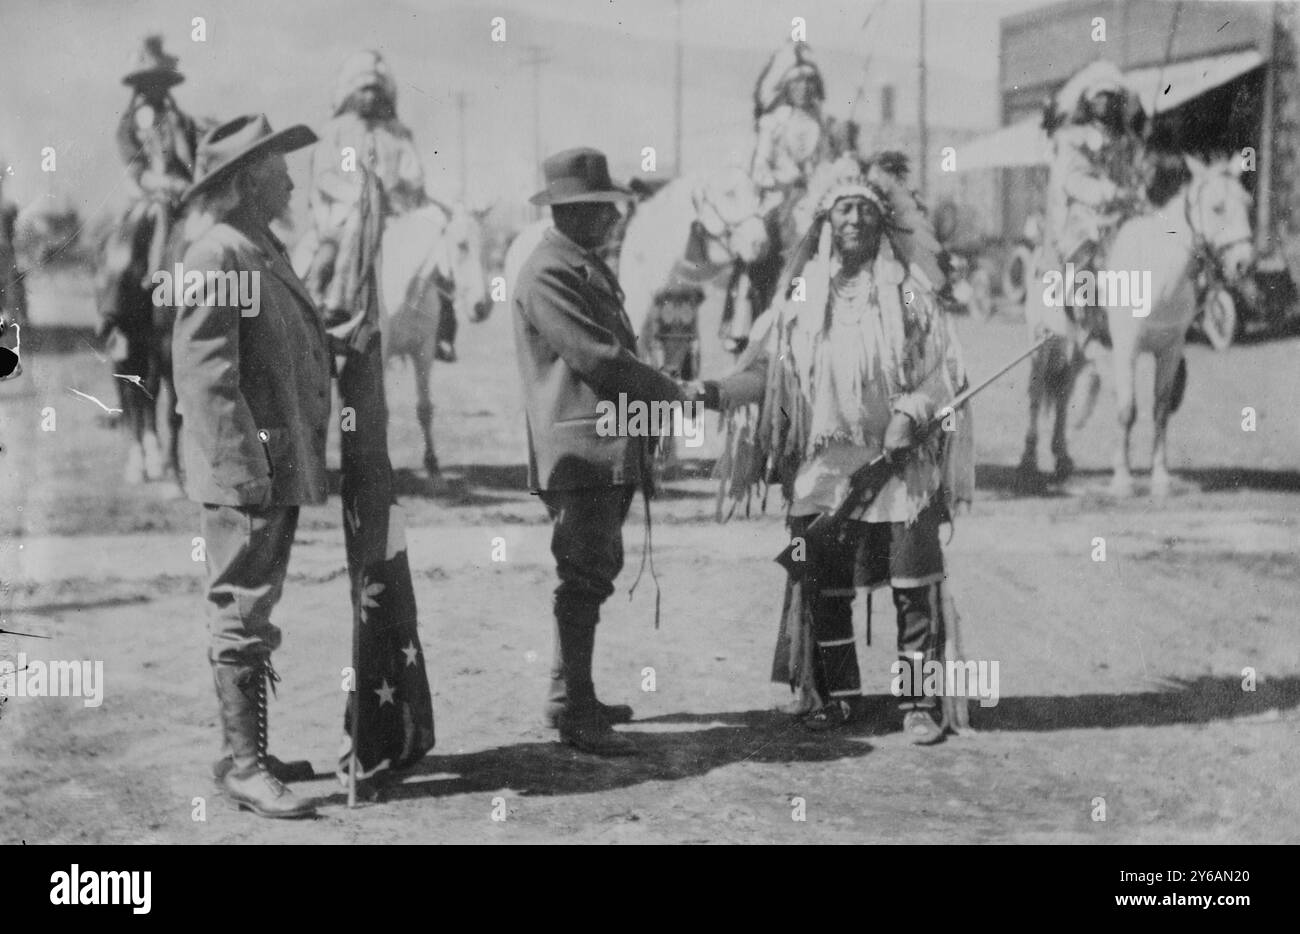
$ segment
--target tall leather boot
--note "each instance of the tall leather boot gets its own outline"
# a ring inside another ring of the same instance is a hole
[[[268,770],[266,750],[268,722],[266,693],[270,662],[248,665],[214,665],[223,729],[232,754],[232,767],[218,782],[222,792],[242,809],[248,809],[261,816],[277,818],[297,818],[315,815],[315,806],[308,800],[298,798]]]
[[[316,777],[310,761],[304,760],[283,761],[272,755],[267,754],[265,761],[268,771],[277,779],[283,783],[289,784],[294,782],[307,781]],[[223,737],[221,757],[212,764],[214,780],[220,785],[221,781],[233,768],[233,760],[230,742],[223,728]],[[213,668],[214,685],[219,699],[221,695],[221,688],[218,678],[217,667],[214,663]]]
[[[568,706],[568,698],[562,653],[558,618],[553,629],[553,657],[550,675],[550,683],[543,713],[543,725],[548,728],[555,729],[559,727],[560,716]],[[596,700],[596,706],[604,718],[610,725],[630,722],[635,714],[629,705],[608,705]]]
[[[557,606],[558,635],[568,704],[558,718],[561,740],[582,751],[605,756],[634,755],[639,751],[630,739],[614,731],[601,713],[595,695],[592,677],[592,663],[596,626],[600,611],[596,606],[574,608]]]

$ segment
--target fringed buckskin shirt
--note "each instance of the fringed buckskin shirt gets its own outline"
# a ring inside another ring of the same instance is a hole
[[[736,373],[718,383],[722,408],[762,401],[757,443],[786,491],[792,517],[833,511],[848,493],[851,473],[881,453],[885,430],[894,411],[904,411],[923,422],[921,396],[929,400],[937,413],[966,386],[967,375],[951,322],[940,310],[931,283],[920,270],[896,261],[887,240],[883,240],[879,256],[850,279],[839,276],[837,260],[816,256],[804,267],[805,301],[782,300],[756,325],[752,356],[742,359]],[[973,434],[968,410],[953,414],[948,426],[910,456],[901,471],[889,480],[876,498],[852,517],[867,522],[911,522],[941,489],[949,506],[971,501],[973,493]]]

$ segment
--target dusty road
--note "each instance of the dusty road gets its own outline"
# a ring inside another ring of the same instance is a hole
[[[980,497],[972,513],[960,517],[948,552],[969,656],[1000,663],[1000,703],[974,712],[975,729],[930,750],[912,747],[899,735],[886,695],[893,633],[888,599],[878,600],[873,645],[859,650],[873,715],[847,732],[813,737],[770,709],[784,694],[767,680],[782,586],[772,557],[784,542],[775,497],[764,516],[715,525],[710,481],[682,479],[655,506],[655,559],[663,592],[663,627],[653,629],[653,586],[647,576],[630,602],[625,595],[642,556],[640,511],[626,525],[627,567],[601,624],[596,681],[606,699],[634,704],[639,758],[611,762],[573,752],[536,724],[549,658],[551,568],[543,510],[522,488],[522,418],[506,316],[498,311],[487,324],[462,328],[462,362],[434,370],[439,452],[453,485],[434,496],[422,483],[409,372],[391,370],[392,430],[438,728],[438,747],[382,801],[349,812],[332,776],[301,787],[327,801],[319,820],[281,824],[230,811],[213,793],[207,770],[217,747],[216,710],[205,660],[199,565],[190,559],[197,507],[120,483],[123,438],[97,425],[95,407],[66,393],[67,386],[110,400],[111,378],[88,346],[57,354],[31,344],[25,379],[0,386],[0,611],[6,628],[51,635],[50,642],[0,635],[0,656],[103,660],[106,693],[96,709],[76,699],[14,698],[0,706],[0,826],[4,842],[1300,842],[1300,639],[1297,634],[1300,485],[1300,341],[1293,338],[1235,348],[1222,355],[1193,347],[1187,400],[1172,429],[1173,497],[1116,502],[1103,495],[1114,427],[1108,388],[1092,421],[1072,438],[1081,473],[1063,489],[1026,493],[1011,482],[1024,428],[1023,368],[990,392],[977,409]],[[285,681],[271,711],[271,750],[330,767],[341,727],[350,619],[337,498],[305,513],[277,620],[286,637],[276,663]],[[961,322],[971,371],[985,373],[1024,340],[1016,324]],[[1135,436],[1138,466],[1148,464],[1149,419]],[[1256,409],[1257,431],[1241,431],[1243,407]],[[1242,690],[1244,668],[1257,671],[1256,691]],[[493,539],[505,539],[506,561],[492,561]],[[1106,539],[1106,561],[1092,560],[1096,537]]]

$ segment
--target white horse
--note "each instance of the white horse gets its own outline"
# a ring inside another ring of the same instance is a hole
[[[1105,304],[1110,337],[1120,439],[1115,453],[1111,492],[1124,498],[1134,493],[1130,461],[1130,436],[1136,417],[1135,375],[1138,356],[1151,353],[1155,360],[1151,493],[1159,497],[1167,495],[1171,486],[1166,447],[1168,420],[1181,403],[1187,380],[1184,350],[1187,331],[1197,312],[1194,276],[1196,263],[1204,259],[1216,264],[1230,283],[1240,280],[1250,270],[1255,258],[1250,220],[1250,196],[1239,182],[1240,166],[1230,158],[1208,165],[1191,156],[1185,158],[1192,178],[1161,208],[1122,223],[1094,279],[1097,301]],[[1038,322],[1078,340],[1080,328],[1071,321],[1063,325],[1059,309],[1046,307],[1043,283],[1034,282],[1026,306],[1026,319],[1032,328]],[[1066,455],[1062,428],[1063,414],[1058,411],[1058,429],[1052,445],[1059,458]],[[1030,425],[1036,439],[1036,425]]]
[[[691,283],[703,286],[716,283],[722,274],[729,273],[737,262],[748,265],[763,257],[770,245],[760,191],[743,168],[729,167],[702,175],[688,175],[673,180],[646,201],[638,205],[627,226],[618,261],[619,280],[625,294],[625,309],[633,322],[645,321],[654,310],[654,297],[664,286]]]
[[[385,220],[379,256],[379,299],[385,361],[395,356],[408,358],[412,363],[417,399],[417,417],[424,440],[423,464],[432,480],[438,478],[440,470],[434,447],[432,431],[433,406],[430,389],[430,377],[439,338],[439,321],[446,330],[448,316],[467,317],[474,321],[484,320],[491,311],[482,256],[482,230],[477,214],[459,205],[447,211],[435,203]],[[315,247],[315,237],[309,232],[295,248],[294,266],[301,276],[307,272]]]
[[[625,294],[624,308],[632,322],[645,322],[653,309],[655,294],[675,278],[707,283],[730,271],[737,260],[748,265],[763,256],[769,246],[759,191],[743,169],[730,167],[714,173],[676,178],[629,209],[629,218],[614,232],[612,267]],[[511,297],[520,270],[552,224],[548,217],[523,227],[506,252],[503,273]]]

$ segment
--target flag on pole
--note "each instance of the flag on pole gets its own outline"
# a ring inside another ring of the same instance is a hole
[[[375,175],[365,167],[359,206],[359,248],[353,254],[357,268],[334,273],[351,276],[351,317],[330,330],[336,350],[344,355],[338,378],[343,414],[341,437],[341,487],[345,540],[353,610],[354,692],[344,717],[345,736],[339,759],[339,775],[347,776],[354,760],[360,780],[386,769],[399,769],[417,762],[435,743],[434,720],[400,507],[396,504],[386,436],[387,417],[376,265],[382,232],[382,190]]]

